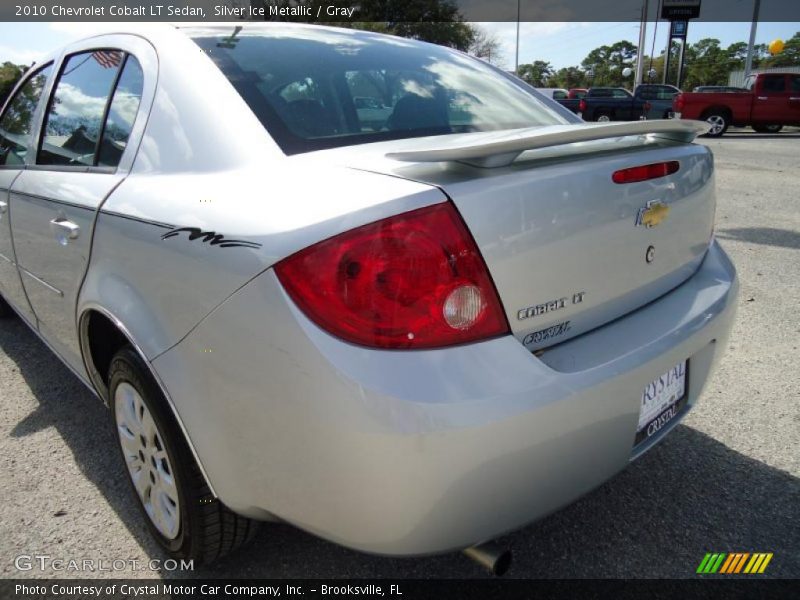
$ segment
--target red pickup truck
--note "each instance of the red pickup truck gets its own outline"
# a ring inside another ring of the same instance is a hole
[[[751,126],[757,132],[776,133],[785,125],[800,125],[800,73],[761,73],[752,75],[748,78],[745,84],[746,91],[741,92],[707,93],[681,93],[673,98],[673,108],[676,118],[703,120],[711,125],[708,137],[718,137],[724,134],[729,126]]]

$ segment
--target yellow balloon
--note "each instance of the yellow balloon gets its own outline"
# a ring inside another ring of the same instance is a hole
[[[783,51],[785,44],[781,39],[776,39],[769,43],[768,49],[771,55],[776,55]]]

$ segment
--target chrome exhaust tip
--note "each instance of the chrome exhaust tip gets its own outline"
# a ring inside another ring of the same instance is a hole
[[[508,570],[512,562],[512,553],[509,549],[501,547],[492,541],[486,543],[464,549],[462,553],[497,577],[504,575]]]

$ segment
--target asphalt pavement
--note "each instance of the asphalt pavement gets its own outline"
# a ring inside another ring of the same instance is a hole
[[[800,128],[787,128],[778,135],[757,134],[748,129],[732,130],[721,139],[700,141],[713,149],[716,161],[718,199],[716,235],[735,262],[742,283],[739,310],[728,350],[694,410],[663,442],[608,483],[555,514],[499,540],[515,552],[509,578],[691,577],[706,552],[774,552],[766,576],[800,578],[800,217]],[[365,555],[325,542],[287,525],[265,524],[248,548],[213,565],[182,572],[125,569],[83,573],[46,569],[16,570],[14,557],[39,554],[68,559],[92,559],[98,567],[118,559],[140,561],[165,558],[149,537],[132,499],[115,449],[109,413],[23,323],[13,318],[0,324],[0,577],[303,577],[467,578],[487,576],[461,554],[411,559],[393,559]]]

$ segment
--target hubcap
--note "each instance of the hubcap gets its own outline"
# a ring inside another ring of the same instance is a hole
[[[713,115],[709,117],[708,116],[707,121],[711,126],[709,133],[713,134],[717,134],[722,132],[725,126],[725,122],[724,118],[718,115]]]
[[[599,122],[610,122],[610,117],[606,115],[600,115],[597,120]]]
[[[160,533],[169,539],[176,539],[180,528],[180,510],[179,497],[172,466],[160,433],[150,412],[136,389],[126,381],[117,386],[115,393],[115,414],[118,436],[130,477],[148,516]]]

